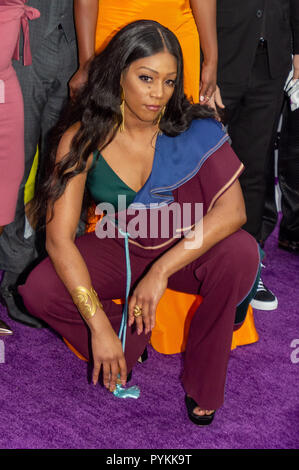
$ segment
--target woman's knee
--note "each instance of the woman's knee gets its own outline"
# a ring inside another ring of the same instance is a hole
[[[48,259],[46,259],[31,271],[24,285],[19,286],[19,293],[21,294],[24,303],[29,312],[35,316],[42,318],[47,310],[53,296],[53,293],[57,292],[59,282],[61,282]]]
[[[240,230],[223,240],[222,252],[224,252],[227,259],[230,272],[232,273],[246,274],[246,278],[255,277],[258,270],[260,258],[258,245],[255,239],[250,234],[243,230]]]
[[[230,273],[239,282],[239,299],[236,318],[243,319],[245,318],[244,312],[246,312],[249,304],[253,296],[252,294],[259,277],[260,263],[260,257],[259,248],[257,242],[250,234],[243,230],[239,230],[231,240],[233,246],[231,249],[231,258]]]

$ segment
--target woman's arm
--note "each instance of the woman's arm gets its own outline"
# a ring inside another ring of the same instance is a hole
[[[154,266],[154,271],[163,273],[168,277],[170,276],[205,253],[217,243],[238,230],[246,221],[246,214],[244,200],[239,182],[236,180],[219,198],[211,210],[203,217],[203,230],[202,239],[197,241],[196,232],[196,227],[193,238],[183,239],[156,262]],[[197,246],[201,241],[201,246]]]
[[[197,27],[200,39],[201,48],[203,52],[204,59],[202,65],[200,91],[200,101],[204,104],[208,104],[208,98],[212,96],[216,90],[216,89],[218,54],[216,19],[216,0],[189,0]]]
[[[77,38],[78,50],[79,66],[78,70],[69,82],[71,96],[73,96],[76,92],[85,82],[87,78],[86,65],[93,56],[95,52],[95,41],[98,11],[98,6],[99,0],[74,0],[74,12],[75,26]]]
[[[131,325],[136,321],[138,334],[143,331],[143,321],[145,326],[145,332],[150,331],[154,326],[156,309],[159,301],[163,294],[167,286],[168,278],[173,274],[205,253],[216,244],[239,229],[246,221],[246,215],[243,197],[239,182],[235,181],[217,201],[211,210],[203,217],[203,236],[199,238],[195,228],[193,238],[184,238],[159,258],[144,277],[138,284],[131,298],[129,306],[129,325]],[[135,305],[142,306],[143,316],[135,319],[133,311]]]
[[[47,226],[46,235],[46,248],[58,275],[73,298],[75,290],[81,285],[90,291],[92,286],[90,276],[85,262],[74,242],[75,241],[76,231],[80,216],[87,173],[86,171],[70,179],[63,194],[56,202],[54,206],[54,216]],[[94,315],[90,318],[83,317],[91,331],[94,364],[93,377],[93,384],[97,383],[100,370],[103,366],[104,380],[104,385],[111,390],[115,388],[117,376],[120,371],[121,382],[125,383],[127,371],[121,343],[102,308],[98,306]],[[64,134],[59,145],[57,155],[57,162],[69,152],[70,144],[76,130],[72,129]]]

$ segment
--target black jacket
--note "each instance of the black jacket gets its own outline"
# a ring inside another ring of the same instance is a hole
[[[299,53],[299,0],[217,0],[217,21],[219,54],[218,77],[218,82],[228,82],[233,83],[247,80],[253,64],[258,42],[262,33],[267,40],[267,47],[271,77],[275,78],[288,72],[291,67],[291,53]]]

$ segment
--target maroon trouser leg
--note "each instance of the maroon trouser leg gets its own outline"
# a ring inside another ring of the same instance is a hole
[[[208,252],[170,278],[168,285],[171,289],[187,291],[193,293],[200,292],[203,299],[192,319],[189,331],[184,361],[184,370],[182,379],[185,390],[203,409],[217,409],[223,404],[226,375],[231,346],[236,307],[248,294],[256,278],[259,262],[259,256],[257,242],[242,229],[216,245]]]
[[[179,291],[196,294],[200,293],[204,299],[194,316],[190,327],[185,356],[183,382],[185,390],[204,409],[215,409],[221,406],[223,402],[225,379],[231,344],[236,306],[246,297],[254,282],[258,268],[259,257],[256,241],[244,231],[240,230],[216,245],[205,254],[169,278],[168,287]],[[90,358],[89,343],[89,330],[73,303],[71,297],[58,277],[50,260],[46,259],[31,273],[25,285],[19,288],[26,306],[31,313],[45,321],[72,344],[85,357]],[[93,286],[96,290],[113,327],[117,333],[121,322],[122,306],[115,304],[112,299],[125,298],[126,278],[126,269],[124,248],[120,242],[113,239],[100,240],[92,233],[79,238],[76,243],[87,265],[92,281]],[[138,335],[134,329],[128,328],[126,342],[125,354],[129,371],[133,367],[149,340],[149,335]],[[138,281],[158,253],[153,249],[151,254],[131,245],[130,254],[132,273],[132,287]]]

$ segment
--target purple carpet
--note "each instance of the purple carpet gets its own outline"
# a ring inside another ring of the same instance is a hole
[[[279,301],[278,310],[270,312],[255,311],[256,326],[260,336],[259,342],[248,346],[239,347],[231,353],[227,381],[225,404],[216,414],[213,424],[206,429],[197,427],[188,420],[183,402],[184,392],[179,380],[182,361],[181,355],[164,356],[149,348],[149,360],[134,369],[132,383],[141,386],[141,397],[137,400],[120,400],[99,386],[95,387],[89,383],[90,373],[86,363],[77,359],[51,329],[35,330],[9,320],[4,308],[0,307],[0,317],[14,329],[14,336],[1,338],[0,377],[0,449],[296,449],[299,445],[299,396],[298,392],[299,358],[299,329],[299,257],[277,249],[277,233],[266,244],[266,268],[262,270],[265,284],[275,292]]]

